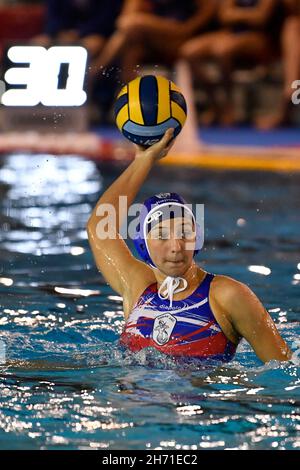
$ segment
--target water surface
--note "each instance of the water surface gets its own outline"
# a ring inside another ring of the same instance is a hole
[[[124,167],[97,165],[78,156],[26,155],[7,155],[0,163],[0,223],[1,227],[0,264],[0,355],[6,347],[6,362],[2,361],[0,384],[0,448],[5,449],[294,449],[300,448],[299,427],[299,368],[297,364],[272,362],[263,366],[245,341],[241,342],[235,360],[228,365],[194,366],[179,369],[172,359],[150,350],[126,354],[118,347],[118,339],[123,327],[122,299],[111,290],[95,267],[88,244],[85,224],[99,196]],[[171,191],[179,192],[191,203],[205,203],[205,244],[196,261],[209,272],[226,274],[248,284],[260,298],[273,317],[280,332],[294,350],[299,349],[299,312],[300,266],[299,243],[300,209],[300,175],[265,173],[219,172],[164,167],[154,169],[139,196],[139,201],[153,193]]]

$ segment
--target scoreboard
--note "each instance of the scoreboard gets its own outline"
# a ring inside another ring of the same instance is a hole
[[[87,52],[85,48],[78,46],[55,46],[48,49],[37,46],[12,46],[7,52],[6,70],[3,77],[1,90],[0,125],[3,130],[30,129],[53,128],[54,116],[57,121],[59,115],[59,127],[63,130],[70,128],[74,130],[82,130],[87,127],[85,104],[87,100],[87,94],[85,90],[85,80],[87,64]]]

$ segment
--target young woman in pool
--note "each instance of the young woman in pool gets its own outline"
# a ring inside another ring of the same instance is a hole
[[[135,159],[104,193],[100,198],[87,224],[89,240],[97,266],[109,284],[123,299],[123,307],[126,324],[120,339],[122,345],[134,352],[150,346],[166,354],[182,359],[191,358],[230,361],[242,336],[249,342],[258,357],[265,363],[273,359],[284,361],[291,359],[291,351],[278,332],[270,316],[254,293],[244,284],[227,276],[210,274],[197,265],[194,259],[201,234],[193,214],[181,197],[175,193],[162,193],[147,199],[144,203],[135,237],[135,246],[144,261],[139,261],[131,253],[120,234],[120,227],[127,214],[120,214],[119,197],[126,196],[128,208],[132,204],[155,162],[165,157],[172,146],[173,129],[169,129],[158,143],[146,149],[136,146]],[[115,212],[113,227],[109,227],[109,237],[102,237],[100,228],[107,216],[107,207],[112,207]]]

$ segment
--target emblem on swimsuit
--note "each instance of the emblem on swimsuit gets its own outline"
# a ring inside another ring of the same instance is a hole
[[[153,327],[153,338],[155,342],[159,345],[163,345],[167,343],[169,340],[173,330],[176,323],[176,318],[172,315],[168,313],[159,316],[155,319]]]

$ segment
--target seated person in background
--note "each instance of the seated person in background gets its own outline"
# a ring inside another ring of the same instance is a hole
[[[214,102],[212,103],[214,116],[218,116],[222,125],[230,125],[234,124],[236,120],[232,104],[232,91],[231,72],[232,74],[235,59],[244,59],[262,62],[269,61],[273,51],[271,27],[274,16],[277,12],[277,0],[219,0],[218,5],[218,19],[222,28],[218,31],[208,33],[195,38],[188,41],[181,47],[180,56],[185,59],[194,67],[203,59],[212,58],[217,60],[222,76],[221,82],[224,87],[224,102],[220,111]]]
[[[117,58],[122,57],[123,79],[125,83],[136,77],[136,66],[149,58],[155,63],[162,61],[170,66],[177,57],[179,48],[185,41],[206,28],[215,14],[216,0],[209,0],[126,0],[122,11],[116,23],[116,31],[107,43],[103,50],[94,62],[93,73],[97,73],[100,67],[106,67]]]
[[[87,49],[91,57],[93,57],[100,52],[104,45],[106,40],[114,32],[114,23],[120,11],[122,0],[46,0],[46,19],[45,34],[32,38],[32,43],[40,46],[49,47],[52,43],[61,44],[80,44]]]
[[[286,14],[280,38],[283,62],[283,73],[284,77],[283,86],[283,96],[278,108],[273,115],[259,117],[256,122],[257,127],[264,130],[271,129],[281,125],[289,124],[291,116],[293,110],[292,95],[296,90],[292,87],[293,82],[300,79],[300,0],[281,0],[285,8]]]

